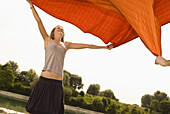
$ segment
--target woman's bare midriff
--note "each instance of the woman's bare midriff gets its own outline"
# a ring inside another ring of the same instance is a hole
[[[46,78],[58,80],[63,80],[63,76],[53,72],[47,71],[42,71],[41,74],[41,76]]]

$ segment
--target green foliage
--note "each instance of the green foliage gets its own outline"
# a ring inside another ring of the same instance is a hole
[[[159,106],[159,100],[153,99],[151,102],[150,109],[153,110],[157,111],[158,113],[160,111]]]
[[[79,93],[77,93],[79,92],[73,89],[72,91],[72,95],[73,97],[77,97]]]
[[[9,64],[4,64],[6,65],[2,65],[0,71],[0,89],[7,90],[11,89],[13,87],[14,79],[15,78],[13,74],[13,72]]]
[[[19,79],[20,77],[19,81],[20,79],[19,83],[20,81],[23,85],[27,86],[31,86],[30,85],[34,80],[35,78],[35,80],[38,79],[38,75],[36,73],[33,69],[28,70],[30,71],[22,71],[20,74],[20,75]]]
[[[90,94],[95,95],[99,95],[100,89],[100,85],[98,84],[90,84],[90,85],[87,90],[87,93]]]
[[[93,105],[94,110],[99,111],[103,111],[103,107],[104,107],[102,100],[98,98],[95,98],[92,105]]]
[[[82,78],[80,76],[76,75],[72,74],[74,75],[71,75],[70,82],[70,86],[74,88],[75,89],[79,89],[83,88],[84,83],[83,85],[82,82]]]
[[[111,89],[107,89],[107,90],[100,92],[100,96],[104,96],[112,99],[116,99],[112,90]]]
[[[130,110],[130,114],[140,114],[141,113],[140,110],[135,107],[134,107]]]
[[[29,86],[25,86],[20,83],[15,83],[12,91],[13,92],[20,94],[29,96],[31,92],[30,87]]]
[[[160,101],[165,100],[169,100],[169,98],[166,93],[158,91],[157,90],[154,94],[154,99],[156,99]]]
[[[30,82],[30,88],[32,91],[34,87],[39,78],[37,75],[33,78],[33,80],[34,81]]]
[[[63,80],[64,86],[68,87],[72,87],[74,89],[82,89],[84,84],[82,84],[82,77],[78,76],[79,75],[72,74],[69,72],[65,70],[64,71],[64,76]]]
[[[148,94],[144,94],[146,95],[142,96],[141,101],[142,107],[146,107],[149,108],[150,106],[150,104],[153,98],[154,97]]]
[[[72,89],[68,87],[64,87],[64,95],[67,96],[71,96],[72,94]]]
[[[16,93],[25,95],[29,95],[31,91],[30,87],[30,85],[32,89],[35,84],[35,83],[38,79],[38,75],[36,73],[33,69],[31,69],[28,71],[23,71],[20,73],[18,68],[18,64],[13,61],[10,61],[8,62],[4,65],[0,65],[0,89],[13,92]]]
[[[0,63],[0,69],[1,71],[2,66]]]
[[[108,108],[108,112],[114,114],[118,113],[117,112],[117,104],[115,102],[111,102],[111,103]]]
[[[69,104],[71,102],[69,101],[71,96],[72,96],[72,89],[68,87],[64,87],[64,99],[66,104]]]
[[[14,61],[10,61],[6,63],[9,64],[11,68],[15,77],[17,77],[19,75],[19,67],[18,64],[15,62]],[[16,78],[16,79],[18,79]]]
[[[70,85],[70,79],[71,73],[67,72],[69,71],[64,70],[63,83],[65,87],[69,87]]]
[[[170,101],[164,100],[163,99],[160,103],[160,109],[163,114],[166,114],[170,113]]]
[[[86,102],[84,97],[79,96],[77,97],[71,97],[70,99],[70,103],[68,103],[74,106],[86,107],[87,103],[88,102]]]
[[[107,108],[109,105],[107,98],[103,97],[102,100],[103,104],[103,108],[104,112],[107,112]]]
[[[147,107],[150,108],[151,111],[159,112],[163,114],[169,113],[170,112],[169,107],[170,103],[169,105],[169,98],[166,93],[158,91],[155,91],[153,96],[148,94],[144,95],[141,100],[142,105],[143,107]]]
[[[103,97],[102,100],[104,108],[108,107],[108,102],[107,98]]]
[[[80,94],[83,98],[85,94],[84,91],[80,91],[79,95]]]

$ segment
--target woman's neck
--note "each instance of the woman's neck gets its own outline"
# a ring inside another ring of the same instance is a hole
[[[58,45],[62,45],[60,39],[54,39],[53,41]]]

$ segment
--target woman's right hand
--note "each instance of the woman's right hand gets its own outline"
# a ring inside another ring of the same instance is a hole
[[[27,0],[27,1],[30,5],[34,5],[32,3],[32,0]]]

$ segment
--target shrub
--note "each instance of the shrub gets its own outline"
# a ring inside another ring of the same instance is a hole
[[[64,87],[64,100],[66,104],[70,104],[70,98],[72,94],[72,89],[68,87]]]
[[[93,102],[93,106],[94,110],[99,111],[103,111],[103,103],[99,98],[95,98]]]
[[[64,96],[71,96],[72,94],[72,89],[68,87],[64,87]]]
[[[140,114],[140,110],[135,107],[134,107],[130,110],[130,114]]]
[[[20,94],[29,96],[31,92],[31,90],[29,86],[25,86],[20,83],[15,83],[13,88],[12,91],[13,92]]]
[[[72,95],[73,97],[77,97],[79,93],[77,93],[79,92],[73,89],[72,91]]]
[[[109,107],[108,108],[108,112],[114,114],[118,113],[117,112],[117,107],[116,103],[112,102],[111,102]]]
[[[79,95],[80,94],[83,98],[85,94],[84,91],[80,91]]]

